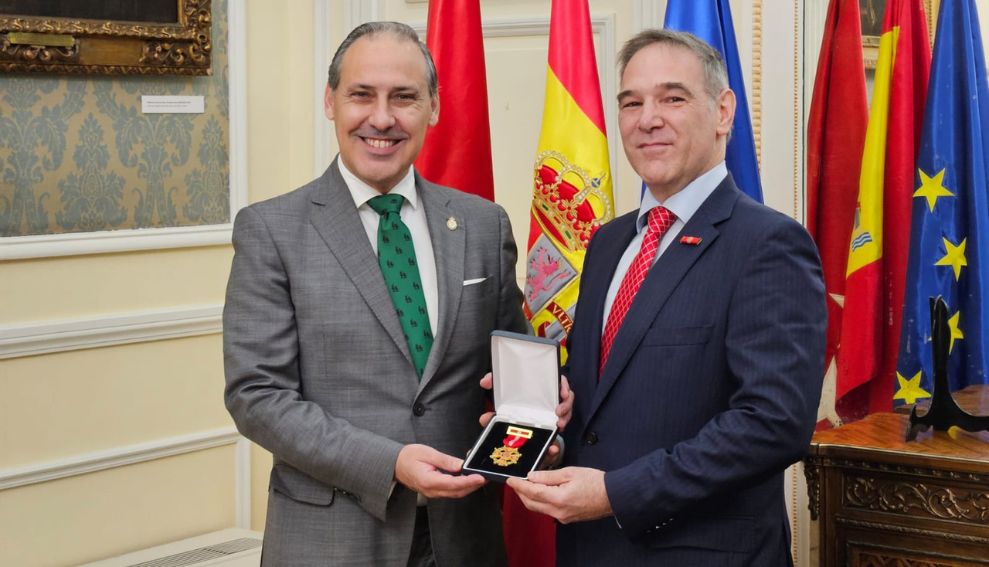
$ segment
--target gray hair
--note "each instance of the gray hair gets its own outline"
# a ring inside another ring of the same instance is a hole
[[[619,76],[623,75],[626,67],[635,54],[644,48],[654,44],[670,45],[686,49],[695,55],[702,63],[704,74],[705,89],[712,100],[716,100],[719,94],[729,86],[725,61],[719,52],[702,39],[690,33],[665,29],[646,29],[626,41],[618,55]]]
[[[416,44],[422,54],[426,64],[426,76],[430,97],[436,98],[438,91],[438,79],[435,63],[426,45],[420,41],[419,37],[415,30],[406,24],[398,22],[384,21],[380,22],[369,22],[362,24],[351,31],[338,48],[330,64],[328,72],[328,86],[335,91],[340,84],[342,60],[345,54],[355,41],[365,36],[373,36],[385,33],[389,33],[401,40],[405,40]]]

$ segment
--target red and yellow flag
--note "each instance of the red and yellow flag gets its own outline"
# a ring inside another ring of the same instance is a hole
[[[593,233],[602,223],[614,218],[614,205],[606,131],[587,0],[553,0],[550,28],[548,64],[542,126],[533,173],[534,187],[526,269],[525,310],[537,335],[559,340],[563,345],[571,328],[586,248]],[[550,517],[527,512],[512,490],[505,490],[503,506],[503,521],[509,566],[514,567],[552,567],[555,563],[555,525]]]
[[[417,170],[428,180],[489,199],[494,201],[494,190],[483,41],[479,0],[429,0],[427,43],[436,65],[441,98],[439,122],[428,131],[421,153],[416,161]]]
[[[596,228],[614,217],[614,204],[605,125],[588,8],[586,0],[554,0],[552,4],[546,89],[541,133],[534,168],[534,188],[526,270],[525,307],[536,335],[560,340],[563,345],[571,327],[586,247]]]
[[[920,132],[931,60],[929,39],[921,0],[889,0],[885,14],[859,184],[859,194],[849,248],[842,326],[838,358],[837,394],[839,410],[845,419],[858,419],[867,413],[891,410],[908,254],[915,161],[920,144]]]

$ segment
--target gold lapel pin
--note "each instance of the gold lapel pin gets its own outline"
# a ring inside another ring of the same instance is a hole
[[[449,230],[453,231],[457,229],[458,228],[458,224],[456,219],[452,216],[447,219],[446,224]]]

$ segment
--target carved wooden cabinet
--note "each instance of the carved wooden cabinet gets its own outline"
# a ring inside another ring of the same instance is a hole
[[[805,464],[812,519],[820,520],[820,567],[841,566],[895,567],[918,566],[989,566],[989,432],[974,434],[958,430],[920,433],[914,442],[904,441],[909,422],[908,416],[900,413],[880,413],[836,429],[815,433]]]

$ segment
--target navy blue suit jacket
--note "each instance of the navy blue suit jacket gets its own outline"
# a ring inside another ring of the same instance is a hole
[[[815,424],[823,373],[826,314],[820,259],[808,234],[797,222],[742,195],[729,176],[705,201],[647,275],[614,342],[610,357],[599,381],[598,366],[605,296],[620,257],[635,233],[635,210],[600,228],[588,247],[565,371],[576,394],[573,418],[567,429],[565,465],[601,468],[615,517],[558,528],[558,565],[776,566],[790,564],[790,543],[783,489],[783,470],[804,455]],[[682,236],[700,237],[698,244],[680,242]]]

